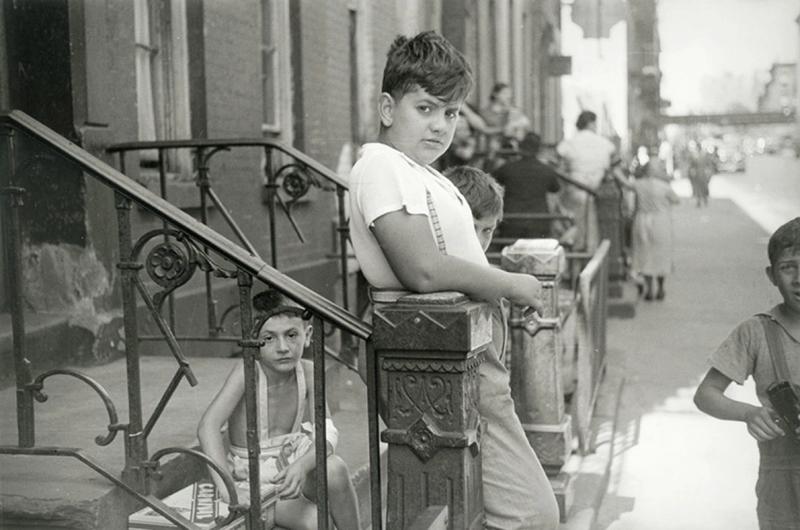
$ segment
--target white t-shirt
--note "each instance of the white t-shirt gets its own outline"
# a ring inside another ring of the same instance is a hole
[[[426,190],[429,191],[439,222],[447,254],[488,266],[488,262],[475,233],[471,211],[466,200],[452,183],[437,171],[427,166],[421,166],[402,153],[387,145],[379,143],[368,143],[363,146],[358,160],[351,171],[349,180],[350,192],[350,237],[357,258],[367,281],[374,287],[389,289],[401,289],[405,288],[393,272],[371,229],[375,221],[385,214],[403,209],[409,214],[428,216],[432,236],[436,237],[427,202]]]
[[[613,143],[606,138],[590,130],[586,129],[577,132],[571,139],[563,141],[557,146],[557,153],[568,160],[570,177],[593,188],[597,187],[603,179],[605,172],[610,166],[611,160],[615,150]]]

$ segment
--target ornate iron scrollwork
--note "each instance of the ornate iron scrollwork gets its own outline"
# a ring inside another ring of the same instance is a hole
[[[153,302],[159,311],[164,301],[169,294],[189,281],[197,269],[207,272],[212,272],[215,276],[223,278],[236,278],[236,270],[228,270],[217,263],[196,243],[189,238],[182,232],[172,229],[157,229],[143,234],[138,240],[133,248],[131,255],[131,261],[136,263],[148,242],[157,237],[163,237],[167,238],[152,247],[144,260],[144,265],[148,275],[162,290],[153,296]]]
[[[173,229],[158,229],[147,232],[140,237],[132,249],[131,262],[138,262],[140,254],[148,242],[157,237],[169,238],[157,244],[149,251],[144,261],[148,275],[162,290],[153,296],[153,301],[159,312],[164,301],[169,294],[190,280],[197,268],[197,254],[195,247],[183,233]]]
[[[307,194],[313,184],[316,184],[304,166],[296,163],[283,165],[276,173],[276,181],[280,182],[281,188],[289,198],[286,204],[291,205]]]
[[[89,376],[78,371],[67,369],[53,369],[39,375],[28,387],[32,392],[35,399],[42,403],[48,401],[48,396],[43,390],[45,379],[53,375],[66,375],[81,380],[92,388],[98,395],[102,401],[109,417],[108,432],[105,436],[99,435],[95,437],[95,444],[102,446],[109,445],[114,439],[118,431],[127,429],[127,424],[120,424],[118,418],[115,406],[109,394],[101,384]]]
[[[155,283],[166,289],[176,284],[181,285],[187,281],[193,273],[196,266],[194,252],[190,245],[184,245],[188,252],[183,253],[178,245],[171,242],[164,242],[155,246],[149,253],[145,263],[148,274]]]

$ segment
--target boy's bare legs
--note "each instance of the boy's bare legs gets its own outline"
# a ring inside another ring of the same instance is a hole
[[[281,527],[288,528],[295,530],[314,530],[317,528],[316,519],[316,507],[314,503],[303,497],[289,499],[282,499],[278,501],[275,507],[275,524]]]
[[[356,529],[360,528],[360,520],[358,508],[358,502],[354,487],[350,478],[349,470],[345,462],[338,455],[332,455],[327,458],[328,482],[328,505],[336,528],[343,530]],[[311,470],[303,488],[303,495],[312,501],[316,501],[316,489],[315,470]],[[278,514],[276,509],[276,523],[278,523]],[[282,524],[281,525],[294,528],[294,526]],[[305,502],[302,498],[295,501]]]

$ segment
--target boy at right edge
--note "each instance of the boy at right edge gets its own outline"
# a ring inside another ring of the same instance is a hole
[[[719,419],[745,422],[750,435],[758,441],[760,460],[758,480],[756,486],[758,522],[761,530],[800,530],[800,427],[795,432],[776,412],[767,391],[773,383],[787,380],[794,385],[800,384],[800,216],[778,228],[768,241],[769,264],[766,268],[767,277],[780,293],[784,301],[765,312],[757,314],[738,325],[710,358],[711,367],[696,391],[694,401],[700,410]],[[732,381],[742,384],[748,376],[753,376],[760,407],[728,398],[723,394]]]

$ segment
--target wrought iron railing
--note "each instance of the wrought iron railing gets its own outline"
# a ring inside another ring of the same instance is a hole
[[[367,343],[371,502],[373,528],[381,528],[381,509],[376,377],[376,366],[370,354],[372,328],[336,304],[280,272],[263,261],[244,240],[242,248],[22,112],[14,111],[0,114],[0,173],[5,204],[2,210],[6,250],[16,380],[18,445],[0,447],[0,454],[62,456],[76,458],[179,527],[192,528],[192,524],[149,494],[149,479],[157,474],[160,459],[169,454],[184,453],[200,459],[225,477],[225,473],[202,453],[177,446],[149,453],[148,437],[182,380],[193,386],[198,383],[169,321],[162,315],[164,302],[174,290],[186,284],[198,271],[237,283],[244,366],[248,448],[259,447],[256,419],[257,360],[260,342],[254,339],[251,310],[251,293],[254,282],[260,282],[278,290],[310,311],[313,320],[314,408],[316,429],[317,499],[327,499],[325,423],[325,327],[335,327]],[[55,369],[34,377],[26,349],[22,286],[22,231],[20,211],[26,195],[24,174],[20,170],[27,162],[17,158],[22,151],[31,158],[40,153],[59,157],[114,191],[117,214],[118,249],[124,325],[129,414],[128,423],[120,423],[108,393],[94,379],[73,370]],[[104,403],[109,416],[108,434],[94,439],[100,445],[109,445],[120,431],[123,435],[126,466],[120,478],[78,448],[36,446],[34,401],[46,399],[43,389],[45,380],[57,374],[77,378],[92,387]],[[143,417],[137,297],[142,300],[177,362],[176,370],[150,418]],[[250,450],[250,508],[241,505],[231,481],[225,480],[232,504],[229,518],[246,517],[248,528],[260,528],[261,515],[258,450]],[[149,211],[162,226],[137,235],[131,219],[131,206],[134,202]],[[327,528],[328,502],[317,502],[319,528]],[[159,292],[152,294],[140,275],[144,270]],[[309,167],[318,165],[309,159],[302,162]],[[337,183],[337,193],[342,196],[343,183]],[[215,201],[212,190],[206,189],[206,196]],[[199,156],[207,162],[211,154]]]
[[[576,309],[577,383],[573,398],[575,402],[574,411],[580,450],[584,453],[591,452],[591,439],[590,426],[596,401],[606,364],[606,332],[609,266],[609,255],[610,241],[603,240],[591,259],[580,273],[578,287],[579,296]]]
[[[157,152],[158,187],[161,198],[170,201],[168,161],[176,153],[190,151],[193,162],[193,179],[198,189],[199,220],[208,226],[211,207],[216,209],[240,244],[254,255],[260,254],[238,222],[233,211],[226,206],[212,185],[211,162],[215,155],[235,149],[258,149],[263,155],[262,164],[269,239],[269,264],[278,270],[279,254],[276,219],[279,210],[283,212],[297,238],[305,244],[306,238],[293,213],[293,207],[314,188],[336,194],[336,220],[337,246],[328,256],[338,260],[341,290],[341,304],[346,309],[351,309],[349,284],[350,280],[347,251],[349,234],[345,204],[346,182],[339,175],[302,152],[290,146],[265,138],[237,138],[233,139],[198,139],[118,143],[107,148],[107,152],[118,155],[120,172],[125,173],[127,153]],[[205,270],[205,290],[208,321],[208,338],[218,338],[223,330],[227,319],[235,310],[235,306],[229,307],[217,318],[213,290],[213,271]],[[353,369],[352,361],[341,358],[333,348],[327,348],[328,354]],[[169,296],[170,324],[174,324],[174,300]]]

